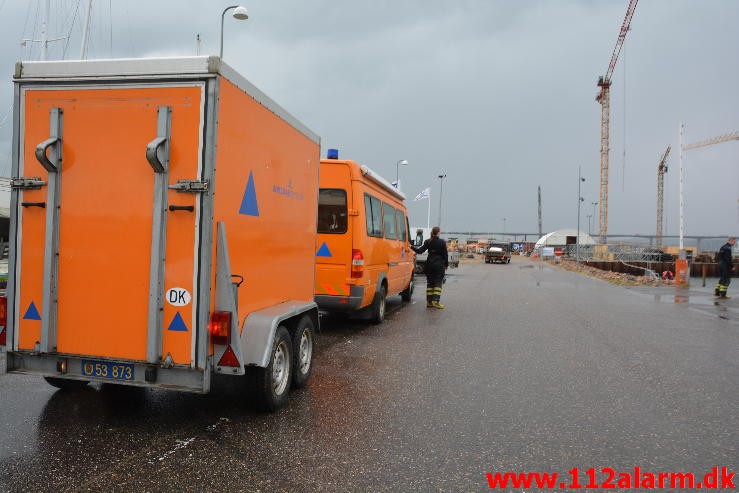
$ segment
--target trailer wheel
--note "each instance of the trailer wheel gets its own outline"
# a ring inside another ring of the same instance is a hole
[[[380,324],[384,321],[385,315],[386,305],[387,289],[383,284],[372,306],[372,310],[371,321],[375,324]]]
[[[292,362],[291,351],[292,345],[289,333],[284,326],[279,326],[276,331],[269,364],[266,368],[248,367],[246,374],[249,386],[256,400],[256,404],[259,409],[267,411],[274,411],[286,404],[291,382],[291,366]]]
[[[407,288],[400,293],[401,299],[405,302],[409,302],[411,301],[414,290],[414,279],[412,274],[411,276]]]
[[[300,388],[304,387],[311,373],[312,367],[312,360],[314,337],[314,325],[312,319],[306,315],[299,320],[292,341],[293,365],[292,388]]]
[[[89,382],[84,380],[77,380],[65,379],[53,377],[44,377],[47,383],[54,387],[64,390],[72,390],[79,389],[83,388],[87,386]]]

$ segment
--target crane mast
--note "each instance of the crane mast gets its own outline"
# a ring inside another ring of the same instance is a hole
[[[656,217],[657,219],[655,240],[657,248],[662,246],[663,227],[664,183],[664,175],[667,171],[667,160],[672,146],[668,146],[662,157],[657,169],[657,210]]]
[[[610,149],[609,140],[610,118],[610,93],[611,77],[623,45],[638,0],[630,0],[612,56],[606,75],[599,78],[598,83],[601,91],[595,99],[602,105],[601,118],[601,169],[599,223],[599,240],[602,244],[607,242],[608,206],[609,154]]]

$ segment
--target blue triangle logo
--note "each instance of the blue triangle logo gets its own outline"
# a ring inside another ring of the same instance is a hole
[[[28,309],[23,317],[23,319],[30,320],[41,320],[41,317],[34,303],[32,301]]]
[[[332,255],[326,243],[324,242],[321,246],[316,254],[317,257],[332,257]]]
[[[259,216],[259,213],[253,176],[253,172],[250,172],[246,188],[239,211],[239,214],[254,216]]]
[[[167,330],[171,331],[175,331],[188,332],[188,328],[185,323],[179,312],[177,312],[174,318],[170,324]]]

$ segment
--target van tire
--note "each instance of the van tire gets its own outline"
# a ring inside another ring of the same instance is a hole
[[[87,386],[89,382],[85,380],[77,380],[65,379],[53,377],[44,377],[47,383],[54,387],[64,390],[74,390],[81,389]]]
[[[412,296],[414,291],[414,281],[413,274],[411,274],[411,279],[410,277],[409,283],[405,290],[404,290],[400,293],[401,299],[405,302],[409,302],[412,300]]]
[[[300,388],[304,387],[311,374],[312,368],[312,360],[314,344],[314,337],[315,331],[312,319],[306,315],[301,318],[296,327],[292,340],[293,365],[292,366],[292,388]]]
[[[384,285],[382,285],[379,292],[376,296],[375,300],[372,306],[371,318],[372,324],[380,324],[384,321],[386,309],[386,305],[387,289]]]
[[[246,367],[246,373],[248,389],[255,400],[256,407],[261,410],[272,412],[280,408],[286,404],[291,384],[292,344],[288,330],[282,325],[277,328],[270,354],[270,360],[267,368],[253,367]]]

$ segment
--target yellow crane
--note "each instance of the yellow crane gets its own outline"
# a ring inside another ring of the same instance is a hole
[[[605,244],[607,240],[608,206],[609,159],[610,101],[610,93],[611,77],[624,42],[638,0],[631,0],[628,7],[606,75],[599,77],[598,84],[600,91],[596,99],[601,105],[601,166],[600,189],[599,242]]]
[[[657,213],[656,218],[657,218],[655,242],[657,247],[662,247],[663,225],[664,185],[664,175],[667,171],[667,160],[672,146],[668,146],[662,157],[657,169]]]

